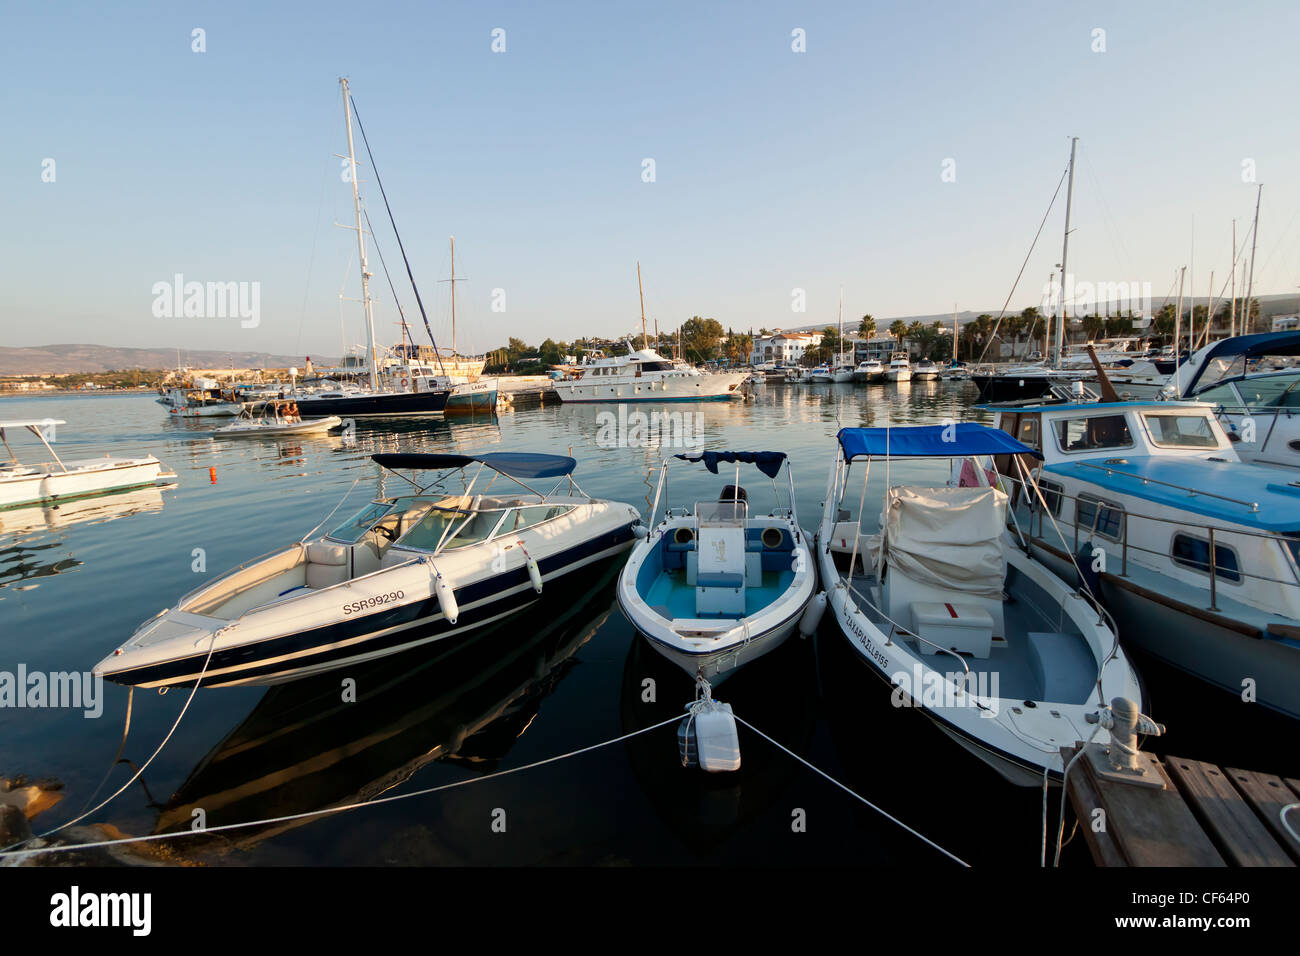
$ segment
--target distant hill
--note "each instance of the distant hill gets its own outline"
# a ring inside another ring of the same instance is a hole
[[[0,347],[0,374],[61,374],[132,369],[171,369],[177,366],[177,350],[173,348],[127,348],[85,344],[55,344],[35,347]],[[282,368],[305,365],[305,355],[284,356],[261,352],[208,350],[181,350],[181,358],[186,366],[199,369],[240,368]],[[338,358],[329,356],[312,356],[314,364],[329,366],[337,363]]]

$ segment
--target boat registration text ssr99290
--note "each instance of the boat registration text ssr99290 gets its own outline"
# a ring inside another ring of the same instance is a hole
[[[95,674],[122,684],[140,686],[274,684],[458,636],[509,615],[538,600],[546,583],[628,550],[640,515],[630,504],[587,497],[572,478],[575,460],[564,456],[523,453],[496,453],[479,455],[391,453],[371,457],[413,485],[414,494],[378,499],[328,532],[248,562],[207,583],[139,627],[132,637],[96,666]],[[549,493],[539,493],[522,479],[560,478]],[[514,482],[523,492],[487,494],[499,477]],[[422,484],[406,472],[437,471],[440,477]],[[442,485],[460,476],[461,492],[449,493]],[[487,472],[481,494],[475,488]]]

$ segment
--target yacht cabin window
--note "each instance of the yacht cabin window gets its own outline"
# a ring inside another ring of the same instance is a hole
[[[1058,419],[1054,423],[1058,444],[1062,452],[1085,451],[1132,447],[1133,441],[1124,415],[1097,415],[1066,419]]]
[[[1171,553],[1175,564],[1208,574],[1209,570],[1209,540],[1178,532],[1173,538]],[[1215,573],[1217,577],[1235,583],[1240,582],[1241,577],[1237,555],[1232,548],[1215,543]]]
[[[1208,418],[1204,413],[1192,414],[1161,413],[1144,414],[1143,419],[1152,443],[1160,447],[1197,448],[1215,449],[1219,447],[1219,440]]]
[[[1106,502],[1086,494],[1080,494],[1076,501],[1076,526],[1081,530],[1091,530],[1100,535],[1117,541],[1121,539],[1124,513],[1120,506]]]

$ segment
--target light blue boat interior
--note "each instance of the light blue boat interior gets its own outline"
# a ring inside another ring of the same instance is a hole
[[[687,584],[686,556],[697,549],[698,539],[694,536],[689,542],[677,542],[671,533],[664,536],[647,556],[639,571],[636,583],[638,594],[652,610],[669,620],[692,619],[736,620],[756,614],[785,595],[793,581],[794,542],[788,530],[780,527],[781,542],[770,548],[761,541],[764,527],[746,527],[746,553],[760,552],[762,575],[761,585],[744,587],[744,613],[696,613],[696,587]],[[724,580],[725,575],[715,575],[719,580],[711,582],[708,574],[699,574],[700,586],[734,587],[736,582]]]

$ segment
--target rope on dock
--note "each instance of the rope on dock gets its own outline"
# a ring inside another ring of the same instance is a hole
[[[739,716],[733,715],[735,720],[748,728],[811,770],[868,807],[963,867],[970,868],[970,865],[949,851],[871,802],[809,762],[801,756],[788,748]]]
[[[178,838],[192,838],[220,832],[289,822],[369,807],[432,794],[518,773],[610,746],[680,721],[679,714],[666,720],[615,738],[516,767],[420,790],[378,798],[372,800],[330,807],[272,818],[227,824],[195,830],[187,830],[85,843],[33,848],[29,850],[1,851],[0,856],[26,856],[106,847],[131,843],[150,842]]]

